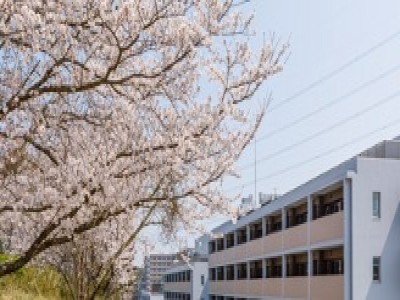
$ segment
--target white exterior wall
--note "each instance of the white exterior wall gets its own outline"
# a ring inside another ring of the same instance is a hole
[[[164,283],[164,291],[177,292],[183,292],[191,295],[191,300],[208,300],[209,287],[208,276],[208,262],[201,262],[197,261],[189,263],[189,265],[185,264],[179,266],[175,266],[169,269],[166,274],[168,274],[191,270],[191,282],[187,285],[187,289],[184,290],[180,289],[174,289],[173,287],[175,283]],[[201,276],[204,275],[204,285],[201,284]]]
[[[195,300],[208,300],[209,289],[208,286],[209,285],[208,278],[208,263],[206,262],[195,262],[193,266],[192,275],[192,299]],[[201,284],[201,278],[202,274],[204,277],[204,285]]]
[[[204,235],[197,239],[196,238],[195,245],[195,252],[201,255],[203,255],[207,256],[208,254],[208,243],[210,239],[208,234],[206,235]]]
[[[346,300],[400,300],[400,210],[399,206],[400,200],[400,160],[367,158],[357,158],[357,172],[352,177],[352,219],[351,223],[352,229],[352,299]],[[372,218],[372,195],[374,191],[381,192],[381,219]],[[372,262],[373,256],[381,256],[381,283],[375,283],[372,279]]]

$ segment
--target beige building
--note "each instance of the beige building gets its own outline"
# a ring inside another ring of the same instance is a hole
[[[384,142],[345,162],[273,201],[265,203],[261,208],[250,212],[235,223],[227,222],[212,231],[218,238],[209,241],[209,290],[210,300],[250,299],[308,299],[323,300],[400,299],[400,286],[397,281],[400,276],[400,243],[395,242],[400,234],[400,141],[395,140]]]

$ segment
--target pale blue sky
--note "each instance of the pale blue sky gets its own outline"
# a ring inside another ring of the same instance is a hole
[[[259,179],[301,162],[384,126],[400,117],[400,97],[390,97],[400,91],[400,1],[390,0],[375,1],[371,0],[303,1],[284,0],[278,1],[260,0],[252,2],[256,14],[254,26],[258,32],[274,32],[283,39],[290,36],[291,55],[282,73],[276,78],[269,82],[257,97],[261,98],[264,92],[271,90],[274,98],[271,108],[278,107],[267,115],[257,137],[263,139],[257,143],[257,156],[258,160],[320,132],[326,129],[325,133],[272,159],[257,163],[257,175]],[[258,181],[257,191],[271,192],[276,188],[279,193],[284,193],[311,178],[377,142],[400,134],[400,122],[395,126],[383,130],[340,150],[278,176]],[[280,104],[314,82],[319,80],[378,44],[379,46],[327,80],[317,85],[284,105]],[[325,110],[315,114],[304,121],[268,137],[270,133],[335,100],[336,103]],[[248,168],[242,171],[242,178],[230,184],[234,187],[254,181],[254,168]],[[239,162],[239,167],[254,162],[254,150],[251,146]],[[339,126],[329,130],[338,123],[364,111],[368,111]],[[242,190],[245,195],[254,191],[254,184],[248,184]],[[347,97],[342,97],[360,86],[364,87],[357,92]],[[377,102],[377,107],[369,109]],[[378,77],[380,80],[370,81]]]
[[[261,100],[268,91],[273,93],[271,108],[278,106],[278,108],[268,113],[257,135],[262,140],[257,143],[257,159],[261,159],[317,134],[316,137],[270,159],[266,159],[257,163],[257,191],[268,193],[276,190],[282,194],[325,171],[383,139],[388,139],[400,134],[400,0],[341,0],[331,1],[309,0],[253,0],[247,7],[255,12],[254,27],[261,43],[264,31],[267,38],[273,32],[284,41],[290,37],[290,57],[281,74],[266,84],[256,97]],[[225,184],[225,190],[232,192],[241,192],[246,195],[254,192],[254,167],[248,167],[241,172],[242,178],[235,180],[231,180]],[[333,101],[328,108],[285,130],[279,129]],[[239,161],[237,166],[247,166],[254,162],[254,149],[251,145]],[[349,65],[307,91],[296,97],[291,97],[351,61],[354,61]],[[223,218],[214,218],[207,222],[210,228],[222,222]],[[344,147],[340,146],[362,136],[354,144]],[[277,176],[268,177],[284,169],[289,170]],[[319,155],[322,156],[308,163],[302,163]],[[288,98],[293,99],[284,105],[280,104]],[[327,155],[321,155],[332,149],[336,150]],[[336,125],[343,120],[347,120],[340,126]],[[272,137],[268,135],[279,130]],[[375,133],[365,137],[370,131]],[[392,125],[382,130],[387,124]],[[293,164],[299,166],[292,169]]]

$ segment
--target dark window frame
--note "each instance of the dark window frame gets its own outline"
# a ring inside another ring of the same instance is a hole
[[[239,280],[246,280],[248,278],[247,263],[240,263],[235,266],[237,266],[236,270],[237,276],[235,277]]]
[[[372,259],[372,278],[374,282],[380,283],[381,281],[381,257],[379,256],[374,256]]]
[[[263,277],[263,264],[262,260],[256,260],[250,262],[250,279],[262,279]]]
[[[374,190],[372,197],[372,216],[377,219],[380,219],[381,217],[381,192],[375,191]]]

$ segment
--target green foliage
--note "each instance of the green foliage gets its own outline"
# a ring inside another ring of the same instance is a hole
[[[18,256],[2,253],[0,253],[0,262],[4,262],[11,261],[17,257]]]
[[[0,278],[0,300],[46,300],[65,299],[69,299],[65,285],[61,275],[51,267],[25,267],[12,274]],[[11,260],[16,257],[5,254],[0,254],[0,261],[2,262]]]
[[[65,282],[62,276],[54,268],[49,266],[45,267],[27,266],[11,274],[0,278],[0,300],[68,300],[72,299]],[[122,299],[122,295],[117,291],[113,295],[101,296],[97,296],[95,300],[115,300]],[[18,256],[0,253],[0,262],[12,261]]]

